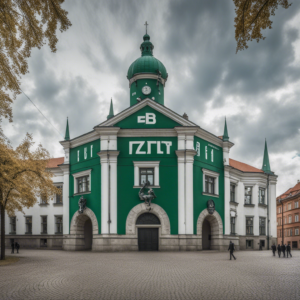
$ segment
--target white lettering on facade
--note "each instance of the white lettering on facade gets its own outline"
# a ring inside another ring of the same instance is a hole
[[[145,151],[141,151],[142,147],[145,145],[145,141],[130,141],[129,144],[129,154],[132,155],[133,153],[133,145],[138,145],[137,150],[136,148],[135,154],[151,154],[152,149],[152,145],[157,145],[156,150],[157,150],[156,153],[159,154],[170,154],[170,149],[172,145],[172,142],[170,141],[147,141],[147,152]],[[166,145],[166,147],[165,152],[162,148],[162,144]]]
[[[137,122],[140,123],[152,124],[156,124],[156,115],[153,113],[146,113],[145,116],[138,116],[137,118]]]

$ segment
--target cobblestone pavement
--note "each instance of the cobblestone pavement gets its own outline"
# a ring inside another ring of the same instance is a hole
[[[71,252],[43,250],[21,250],[20,261],[14,264],[0,267],[0,299],[127,299],[131,300],[140,299],[171,300],[182,299],[277,299],[300,299],[300,252],[293,251],[293,258],[283,258],[273,257],[270,251],[246,251],[236,252],[237,260],[229,261],[229,253],[204,251],[200,252],[144,252],[110,253],[80,252]]]

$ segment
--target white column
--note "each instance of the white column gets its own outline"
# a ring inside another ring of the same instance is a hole
[[[193,168],[194,156],[196,155],[196,151],[194,150],[186,150],[186,178],[185,182],[186,184],[186,207],[185,211],[186,217],[186,234],[193,234],[194,232],[193,226],[194,222],[193,203],[194,203],[193,192]]]
[[[184,158],[183,156],[179,156],[176,151],[176,153],[178,156],[178,234],[185,234],[185,208],[184,189],[184,181],[185,183],[184,176]]]
[[[104,151],[101,151],[100,158],[101,156],[101,234],[108,234],[109,232],[109,219],[108,190],[108,162],[107,151],[105,151],[107,153],[103,153]]]
[[[68,164],[59,165],[63,172],[63,217],[63,234],[69,234],[70,215],[69,214],[69,204],[70,200],[69,195],[69,178],[70,174],[69,169],[69,164]]]
[[[114,153],[109,154],[110,175],[110,217],[111,221],[110,228],[110,233],[113,234],[117,234],[117,157],[119,153],[119,151],[113,151]]]
[[[230,233],[230,178],[229,171],[228,171],[225,166],[224,175],[224,202],[225,200],[224,207],[224,221],[225,231],[225,235],[229,235]],[[238,192],[237,190],[236,192]],[[237,226],[236,227],[237,229]]]
[[[272,180],[271,178],[270,180],[269,189],[270,193],[269,202],[269,220],[270,218],[269,229],[270,237],[277,237],[277,228],[276,209],[276,179]]]

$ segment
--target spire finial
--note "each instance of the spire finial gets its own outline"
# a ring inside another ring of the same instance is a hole
[[[225,123],[224,128],[223,141],[229,141],[229,139],[227,127],[226,116],[225,118]]]
[[[65,138],[66,142],[68,140],[70,140],[69,127],[68,121],[68,117],[67,116],[67,121],[65,134]]]
[[[262,169],[265,173],[273,174],[273,172],[271,171],[269,159],[268,153],[267,142],[265,137],[265,142],[264,153]]]
[[[147,20],[144,25],[146,26],[146,35],[147,33],[147,27],[149,24],[148,25]]]
[[[107,117],[107,119],[109,119],[113,117],[114,117],[114,113],[113,106],[112,97],[111,100],[109,114]]]

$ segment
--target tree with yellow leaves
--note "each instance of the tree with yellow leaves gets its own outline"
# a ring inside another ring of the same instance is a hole
[[[14,150],[7,141],[0,137],[0,202],[1,224],[1,260],[5,259],[5,211],[8,215],[13,216],[15,211],[22,211],[24,207],[28,208],[33,206],[36,202],[38,196],[43,197],[47,202],[54,197],[55,193],[60,195],[61,191],[53,185],[52,177],[52,173],[46,169],[47,163],[50,157],[48,151],[40,145],[34,150],[31,149],[34,143],[31,135],[27,134],[25,138],[19,146]]]
[[[272,28],[272,23],[273,23],[270,19],[270,17],[275,15],[275,11],[279,5],[286,9],[291,5],[288,0],[233,0],[235,5],[235,10],[236,14],[235,21],[235,36],[237,43],[236,53],[237,52],[248,48],[247,42],[254,40],[258,41],[265,38],[261,31],[267,28]]]
[[[2,117],[8,118],[12,122],[12,114],[11,105],[16,96],[21,93],[20,82],[21,75],[25,75],[28,71],[28,65],[27,61],[31,54],[32,47],[40,49],[47,41],[52,52],[56,52],[56,45],[58,40],[56,36],[56,31],[59,23],[60,25],[59,30],[62,32],[67,30],[72,25],[67,16],[67,12],[60,7],[64,0],[0,0],[0,84],[1,88],[0,93],[0,122]]]

